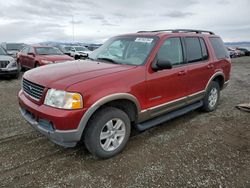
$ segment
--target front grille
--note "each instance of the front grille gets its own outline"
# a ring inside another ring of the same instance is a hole
[[[44,89],[44,87],[40,85],[33,83],[25,79],[23,79],[23,81],[22,85],[23,89],[25,92],[26,93],[32,97],[37,100],[40,100],[42,97]]]
[[[6,68],[9,63],[9,61],[0,61],[0,68]]]

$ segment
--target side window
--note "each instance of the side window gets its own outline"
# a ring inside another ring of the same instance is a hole
[[[185,39],[187,54],[188,63],[191,63],[201,61],[203,60],[202,51],[199,39],[198,37],[189,37],[185,38]]]
[[[171,62],[173,66],[174,65],[179,65],[183,63],[183,52],[182,48],[181,39],[179,38],[170,38],[166,40],[160,48],[157,55],[158,55],[158,59],[162,60],[166,60]]]
[[[213,37],[209,38],[209,39],[214,50],[215,54],[217,58],[217,59],[221,59],[226,58],[228,57],[228,53],[225,46],[224,45],[223,41],[218,37]]]
[[[202,60],[207,60],[209,56],[208,55],[207,47],[206,46],[205,42],[203,38],[200,38],[200,42],[202,51]]]
[[[34,53],[33,47],[30,47],[28,51],[28,53]]]
[[[25,47],[22,51],[22,53],[27,54],[29,50],[30,47]]]

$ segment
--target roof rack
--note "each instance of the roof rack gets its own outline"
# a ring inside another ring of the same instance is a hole
[[[164,30],[145,31],[139,31],[136,33],[143,33],[158,32],[164,32],[179,33],[194,33],[198,34],[207,33],[211,35],[215,35],[215,33],[211,31],[200,30],[186,29],[166,29]]]

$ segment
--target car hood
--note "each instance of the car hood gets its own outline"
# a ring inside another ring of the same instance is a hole
[[[41,55],[40,57],[41,59],[55,62],[59,62],[64,61],[73,60],[73,58],[67,55]]]
[[[0,55],[0,61],[9,61],[13,60],[13,57],[6,55]]]
[[[82,53],[89,54],[92,52],[90,51],[77,51],[78,53]]]
[[[64,90],[68,87],[74,84],[79,82],[84,81],[109,74],[116,73],[120,71],[124,71],[135,68],[136,66],[121,65],[91,61],[81,60],[76,61],[66,62],[62,63],[39,67],[26,72],[23,77],[28,80],[37,84],[50,88],[60,89]]]

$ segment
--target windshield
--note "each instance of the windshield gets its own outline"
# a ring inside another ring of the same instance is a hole
[[[60,55],[64,54],[58,49],[53,47],[39,47],[35,48],[37,54],[40,55]]]
[[[75,51],[90,51],[85,47],[73,47],[77,50]]]
[[[4,49],[0,48],[0,55],[7,55]]]
[[[89,58],[95,60],[101,60],[108,61],[112,63],[131,65],[140,65],[144,64],[149,54],[155,45],[157,40],[156,39],[158,38],[154,37],[145,37],[133,36],[129,36],[127,37],[113,38],[109,40],[99,48],[89,55]]]

